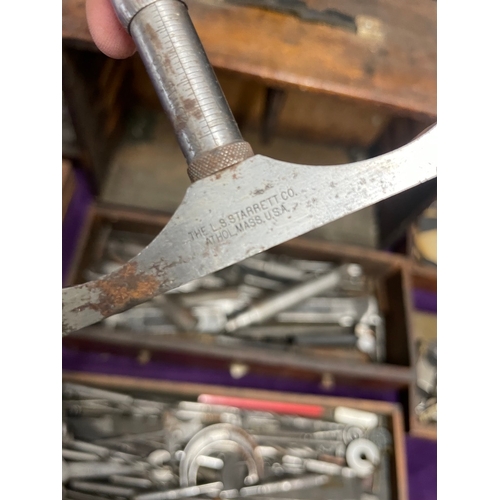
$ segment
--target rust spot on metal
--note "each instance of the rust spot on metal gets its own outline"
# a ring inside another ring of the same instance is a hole
[[[313,198],[307,202],[306,206],[307,208],[311,208],[315,206],[318,202],[318,200],[317,198]]]
[[[183,106],[186,112],[189,116],[192,116],[197,119],[200,120],[203,118],[203,114],[201,109],[197,100],[193,98],[187,98],[182,100]]]
[[[89,306],[93,309],[98,311],[103,317],[107,317],[117,312],[127,309],[143,302],[153,297],[157,292],[160,286],[161,282],[154,276],[138,272],[136,262],[128,262],[108,279],[104,279],[92,285],[92,289],[99,292],[99,297],[98,302]]]
[[[273,188],[273,185],[269,183],[265,185],[264,188],[255,190],[252,194],[255,195],[255,196],[264,194],[266,191]]]
[[[174,73],[175,75],[175,67],[172,63],[169,57],[167,56],[166,56],[162,58],[162,61],[165,68],[167,69],[168,73]]]
[[[151,41],[157,51],[161,51],[162,50],[162,46],[161,41],[158,35],[153,27],[152,27],[149,23],[145,25],[145,30]]]
[[[228,167],[228,170],[232,172],[232,179],[235,180],[239,179],[241,176],[238,169],[239,163],[239,162]]]

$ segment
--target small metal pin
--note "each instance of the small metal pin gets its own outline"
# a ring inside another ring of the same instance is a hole
[[[151,452],[147,458],[148,463],[156,467],[161,467],[170,461],[171,455],[167,450],[163,449],[158,449]]]
[[[129,497],[134,495],[135,491],[133,488],[129,488],[101,483],[96,483],[85,481],[75,480],[70,482],[69,487],[72,489],[85,492],[119,496],[124,497]]]
[[[83,452],[74,450],[66,449],[62,449],[62,458],[66,460],[76,461],[83,462],[83,461],[92,462],[98,461],[100,457],[96,454]]]
[[[218,494],[223,488],[223,483],[219,481],[196,486],[193,486],[171,490],[139,494],[134,497],[134,500],[175,500],[203,495]]]
[[[263,322],[280,312],[292,307],[305,299],[321,293],[329,289],[337,287],[341,281],[341,270],[336,269],[318,278],[316,278],[296,285],[267,299],[245,311],[228,321],[225,328],[227,332],[232,332],[240,328]]]
[[[267,495],[276,493],[292,491],[311,488],[318,486],[322,486],[329,482],[330,478],[326,475],[315,475],[311,476],[306,476],[299,478],[252,486],[241,488],[239,493],[241,497],[247,497],[255,495]]]
[[[198,455],[196,458],[196,462],[198,466],[218,470],[222,470],[224,466],[224,461],[220,458],[203,455]]]
[[[140,464],[129,465],[109,462],[80,462],[67,463],[63,458],[63,482],[75,479],[95,479],[104,478],[114,474],[130,474],[142,471],[144,467]]]
[[[108,478],[111,483],[122,486],[128,486],[134,488],[150,488],[153,486],[153,482],[147,478],[141,477],[136,477],[120,475],[112,475]]]

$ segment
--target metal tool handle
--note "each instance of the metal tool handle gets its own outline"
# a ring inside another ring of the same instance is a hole
[[[186,5],[180,0],[112,0],[116,12],[122,24],[128,31],[132,37],[162,104],[174,127],[181,148],[188,163],[188,173],[191,180],[195,181],[238,163],[253,155],[250,145],[244,141],[189,16]]]

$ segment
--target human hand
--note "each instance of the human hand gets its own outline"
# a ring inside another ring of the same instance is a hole
[[[136,49],[135,45],[131,37],[123,27],[117,17],[110,0],[86,0],[86,13],[89,30],[94,41],[97,46],[103,53],[112,58],[119,59],[124,59],[133,55]]]

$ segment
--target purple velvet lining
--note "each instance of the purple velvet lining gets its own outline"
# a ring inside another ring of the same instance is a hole
[[[431,440],[414,438],[407,436],[406,439],[407,463],[410,499],[408,500],[437,500],[437,443]]]
[[[430,292],[425,290],[419,289],[415,289],[411,291],[414,305],[417,310],[424,312],[434,313],[437,314],[437,296],[435,292]]]

